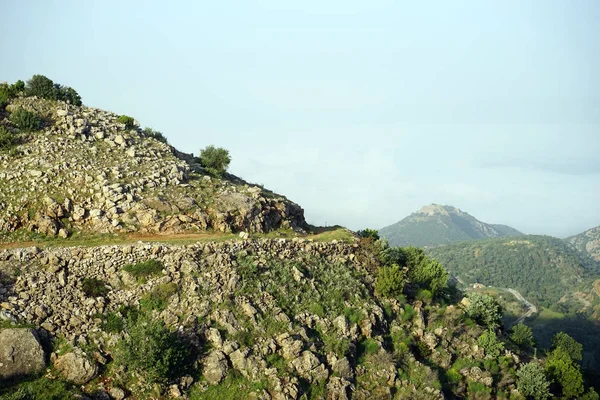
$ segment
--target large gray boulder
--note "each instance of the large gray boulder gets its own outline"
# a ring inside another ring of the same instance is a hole
[[[88,359],[83,352],[75,350],[77,351],[67,353],[58,357],[54,363],[55,368],[61,373],[66,380],[79,385],[85,384],[95,377],[98,371],[96,364]]]
[[[28,328],[9,328],[0,331],[0,381],[13,379],[23,377],[41,372],[46,366],[44,350],[41,345],[37,334],[35,330]]]

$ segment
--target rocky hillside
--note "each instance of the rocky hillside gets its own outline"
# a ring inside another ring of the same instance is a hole
[[[382,228],[379,232],[381,236],[386,238],[393,245],[405,246],[410,245],[421,247],[426,246],[431,246],[456,242],[486,238],[513,236],[523,235],[522,233],[511,227],[504,225],[487,224],[466,213],[455,207],[443,205],[431,204],[422,208],[418,211],[392,225]]]
[[[18,144],[10,151],[0,151],[0,228],[5,240],[14,240],[23,231],[45,235],[65,237],[77,233],[116,233],[131,232],[174,233],[213,230],[219,232],[239,231],[262,232],[283,228],[302,230],[306,226],[302,208],[283,197],[230,175],[220,178],[207,174],[191,155],[182,154],[169,145],[146,135],[139,127],[131,127],[119,122],[117,114],[83,106],[74,106],[61,101],[39,99],[35,97],[17,97],[11,100],[4,112],[0,107],[0,126],[13,132],[18,137]],[[20,132],[11,121],[10,114],[20,109],[32,111],[42,117],[43,126],[41,131],[28,133]]]
[[[565,240],[572,245],[578,250],[588,255],[594,259],[600,262],[600,225],[577,235],[571,236]]]

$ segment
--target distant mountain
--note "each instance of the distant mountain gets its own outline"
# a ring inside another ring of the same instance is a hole
[[[597,261],[600,261],[600,225],[577,235],[572,236],[566,239],[567,242],[571,244],[575,248],[583,253],[588,255]]]
[[[405,246],[410,245],[422,247],[438,245],[464,241],[499,237],[518,236],[524,234],[513,228],[505,225],[489,224],[483,222],[453,206],[432,204],[425,207],[396,223],[379,230],[379,234],[388,240],[391,245]]]

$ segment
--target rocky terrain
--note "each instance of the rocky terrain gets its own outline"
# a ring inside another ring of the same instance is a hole
[[[570,244],[583,253],[588,255],[595,260],[600,262],[600,226],[588,230],[584,232],[566,239]]]
[[[66,237],[75,233],[110,233],[133,232],[172,233],[206,231],[229,232],[233,231],[266,232],[281,228],[302,230],[306,227],[302,208],[283,197],[227,174],[223,179],[207,175],[193,157],[179,152],[169,145],[146,135],[138,128],[131,128],[118,121],[118,115],[97,109],[30,97],[16,97],[6,108],[6,112],[0,111],[0,124],[10,127],[9,112],[18,108],[34,111],[43,117],[44,126],[41,132],[22,133],[16,151],[0,153],[0,233],[27,231],[44,235]]]
[[[478,239],[499,237],[516,236],[523,234],[510,226],[484,223],[467,213],[453,206],[432,204],[425,207],[396,223],[379,230],[380,236],[387,238],[391,245],[431,246]]]
[[[368,253],[358,243],[319,243],[304,239],[260,239],[179,246],[160,244],[44,249],[34,247],[0,252],[1,287],[0,302],[2,320],[38,327],[36,331],[24,327],[19,334],[28,352],[12,364],[0,353],[0,377],[22,374],[26,360],[33,360],[25,372],[39,371],[44,352],[39,342],[55,343],[48,357],[54,366],[48,377],[60,377],[83,387],[86,393],[108,393],[114,398],[156,396],[200,396],[224,383],[230,373],[237,373],[244,381],[264,383],[245,398],[268,399],[298,399],[305,395],[335,399],[409,398],[442,399],[440,371],[454,367],[460,378],[455,384],[456,392],[466,394],[473,382],[484,386],[483,392],[515,390],[514,377],[498,383],[483,366],[484,352],[475,341],[484,328],[474,327],[466,331],[456,323],[464,315],[460,306],[440,306],[419,301],[404,303],[389,299],[381,302],[373,294],[373,278],[362,261]],[[108,318],[124,319],[126,307],[144,309],[156,293],[166,293],[159,304],[146,309],[151,315],[184,337],[202,372],[200,379],[192,373],[161,389],[113,367],[117,345],[127,334],[125,330],[114,332],[107,328]],[[157,260],[162,268],[143,283],[126,271],[126,265]],[[93,279],[103,286],[102,295],[90,295],[85,288],[85,279]],[[412,354],[411,347],[420,342],[432,363]],[[518,365],[520,357],[508,351],[504,360],[507,368]],[[12,335],[20,329],[4,329]]]

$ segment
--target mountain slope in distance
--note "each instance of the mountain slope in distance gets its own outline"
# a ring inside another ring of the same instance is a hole
[[[398,246],[431,246],[478,239],[513,236],[518,236],[524,234],[513,228],[505,225],[487,224],[453,206],[432,204],[425,207],[396,223],[379,230],[380,235],[388,240],[391,245]]]
[[[588,230],[577,235],[572,236],[566,239],[564,239],[579,251],[590,256],[596,261],[600,261],[600,226],[596,227]]]

